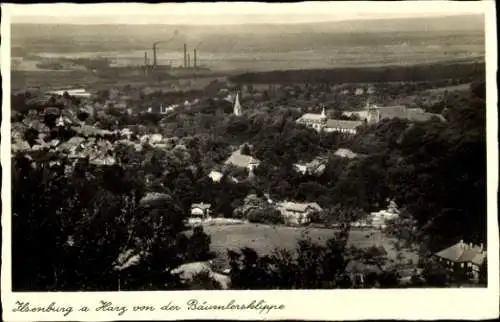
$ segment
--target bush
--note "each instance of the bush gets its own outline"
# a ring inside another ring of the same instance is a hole
[[[250,211],[247,217],[248,220],[253,223],[276,224],[282,224],[284,223],[284,219],[280,212],[278,210],[270,208],[260,208],[262,209],[257,209]]]
[[[192,290],[220,290],[223,288],[222,287],[219,282],[212,278],[209,271],[203,271],[194,275],[189,283],[189,289]]]
[[[188,256],[189,260],[194,262],[199,261],[205,261],[213,258],[214,256],[210,250],[211,238],[208,234],[206,234],[201,226],[197,226],[193,228],[193,235],[189,239],[187,251]]]

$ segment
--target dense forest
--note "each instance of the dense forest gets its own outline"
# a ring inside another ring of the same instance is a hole
[[[352,67],[329,69],[303,70],[293,70],[245,73],[233,76],[231,80],[236,83],[278,84],[311,83],[344,83],[367,82],[380,83],[397,81],[404,82],[427,81],[453,78],[455,79],[475,77],[484,79],[485,67],[484,62],[476,62],[472,63],[468,62],[459,63],[453,62],[448,63],[439,62],[439,63],[414,65],[410,66],[394,66],[364,67],[362,68]]]

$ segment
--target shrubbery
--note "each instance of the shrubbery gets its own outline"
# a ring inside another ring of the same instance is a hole
[[[247,220],[252,223],[275,224],[283,224],[284,222],[283,217],[279,211],[275,209],[270,207],[261,208],[250,210],[247,216]]]

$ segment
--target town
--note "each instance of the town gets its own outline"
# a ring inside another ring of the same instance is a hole
[[[177,71],[159,66],[156,56],[157,42],[153,47],[153,65],[145,52],[144,65],[135,75],[123,75],[115,84],[109,84],[110,67],[93,64],[87,74],[100,76],[103,82],[72,82],[70,86],[14,86],[11,98],[13,289],[21,291],[232,289],[306,289],[486,286],[486,201],[485,66],[482,60],[435,62],[426,64],[288,71],[218,74],[196,64],[201,53],[193,52],[193,66],[184,44],[184,61]]]

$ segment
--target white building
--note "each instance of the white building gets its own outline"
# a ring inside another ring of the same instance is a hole
[[[328,119],[324,107],[321,114],[307,113],[301,116],[296,122],[307,126],[312,128],[319,132],[323,131],[328,132],[336,132],[350,134],[356,134],[357,130],[357,127],[361,126],[364,122],[360,121],[342,120]]]
[[[210,214],[211,204],[205,203],[193,203],[191,207],[191,218],[206,219],[210,217]]]
[[[212,170],[208,175],[212,180],[212,181],[216,183],[220,182],[224,174],[218,171]]]
[[[381,210],[377,212],[372,212],[370,215],[371,226],[375,228],[381,229],[385,229],[387,225],[387,221],[392,220],[398,217],[399,217],[400,212],[395,202],[391,200],[388,205],[387,209]]]
[[[321,211],[323,209],[316,203],[288,202],[278,202],[276,209],[279,210],[287,224],[298,225],[303,225],[308,223],[311,221],[310,216],[312,213]]]
[[[357,133],[357,128],[363,124],[363,122],[361,121],[343,120],[336,120],[330,119],[326,121],[326,126],[324,127],[324,131],[327,132],[337,132],[349,134],[353,134],[353,135]]]

